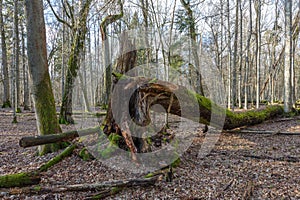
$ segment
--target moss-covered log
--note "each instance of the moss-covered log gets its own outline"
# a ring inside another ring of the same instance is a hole
[[[39,183],[41,179],[40,177],[40,173],[43,172],[47,171],[48,169],[56,164],[71,154],[76,147],[75,143],[71,145],[59,154],[40,167],[36,170],[31,172],[26,172],[14,174],[10,174],[2,176],[0,176],[0,188],[21,187],[38,184]]]
[[[77,147],[76,146],[75,144],[72,144],[59,154],[50,160],[49,161],[38,168],[37,172],[44,172],[48,170],[48,169],[61,161],[66,157],[72,154],[73,150]]]
[[[20,187],[22,187],[30,185],[34,185],[39,183],[41,179],[39,173],[30,172],[24,173],[10,174],[8,175],[0,176],[0,188]]]
[[[28,147],[36,146],[45,144],[61,142],[68,141],[70,141],[77,137],[92,134],[101,131],[100,127],[93,127],[95,128],[90,128],[79,130],[75,130],[66,132],[59,134],[53,134],[41,136],[30,136],[24,137],[20,139],[19,144],[20,146],[25,148]]]
[[[148,105],[149,109],[152,105],[159,104],[165,108],[165,110],[169,110],[171,114],[177,115],[194,121],[209,125],[214,125],[214,122],[219,122],[225,119],[223,129],[232,129],[243,126],[257,124],[269,119],[273,118],[284,113],[282,106],[279,105],[269,106],[264,109],[256,110],[251,110],[244,112],[232,112],[216,104],[209,99],[193,92],[184,87],[169,82],[157,80],[141,77],[130,78],[130,77],[120,78],[118,84],[119,90],[131,90],[134,88],[138,88],[138,92],[143,93],[143,96],[147,98]],[[119,105],[123,105],[123,102],[111,102]],[[116,98],[116,101],[123,101],[123,98]],[[170,101],[171,96],[173,96],[173,101]],[[195,107],[196,104],[198,108]]]

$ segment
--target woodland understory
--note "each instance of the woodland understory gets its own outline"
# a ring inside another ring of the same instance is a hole
[[[258,130],[254,133],[228,132],[223,131],[217,143],[209,154],[203,158],[197,157],[205,136],[201,129],[196,131],[192,144],[180,159],[179,165],[173,169],[173,182],[166,182],[164,178],[159,179],[153,186],[126,188],[114,195],[107,197],[107,199],[190,199],[198,198],[203,199],[300,199],[299,187],[300,159],[300,138],[298,134],[300,130],[300,116],[289,118],[283,117],[270,120],[261,124],[244,128],[244,130]],[[0,116],[1,121],[0,126],[0,150],[1,154],[0,161],[0,174],[10,174],[35,170],[50,159],[56,156],[59,152],[36,157],[37,147],[23,148],[19,147],[18,142],[23,136],[32,136],[36,131],[35,113],[25,112],[18,114],[18,124],[11,124],[12,112],[8,109],[1,109]],[[71,155],[41,174],[41,180],[39,184],[31,187],[37,188],[58,188],[66,185],[98,183],[115,180],[125,180],[143,177],[147,174],[134,174],[125,170],[119,171],[108,167],[98,160],[84,161],[77,155],[83,146],[78,146]],[[5,199],[84,199],[98,192],[95,191],[43,193],[33,192],[28,192],[23,188],[13,188],[7,189],[1,188],[0,193],[0,198]],[[170,119],[170,129],[166,132],[180,134]],[[76,127],[62,125],[63,131],[74,130]],[[290,135],[280,134],[290,132],[296,135]],[[270,135],[267,130],[274,131]]]

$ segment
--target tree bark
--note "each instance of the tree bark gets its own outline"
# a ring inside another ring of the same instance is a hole
[[[196,24],[193,12],[191,8],[190,3],[188,0],[187,2],[184,0],[180,0],[185,10],[186,10],[188,23],[189,25],[189,34],[192,41],[192,53],[195,64],[196,83],[196,92],[204,96],[204,91],[202,81],[202,75],[200,70],[200,66],[199,53],[196,45],[197,43],[196,38],[197,36],[195,24],[196,26]]]
[[[292,57],[293,53],[292,34],[292,2],[288,0],[285,0],[285,49],[284,70],[284,110],[285,112],[289,112],[291,111],[293,106],[292,97]]]
[[[3,12],[3,0],[0,0],[0,22],[1,40],[2,63],[3,77],[4,78],[3,83],[4,88],[3,99],[3,103],[2,107],[4,108],[11,107],[10,96],[10,89],[8,69],[7,56],[6,38],[5,33],[4,27]]]
[[[74,38],[69,58],[67,72],[65,85],[61,108],[60,112],[59,121],[62,124],[72,124],[74,123],[74,119],[72,117],[72,97],[75,79],[77,77],[79,68],[80,68],[80,53],[83,51],[84,47],[85,39],[87,31],[87,26],[86,24],[89,11],[92,0],[86,0],[80,12],[78,20],[78,25],[74,26],[73,28]]]
[[[157,176],[152,178],[142,178],[123,180],[106,181],[101,183],[85,184],[69,185],[57,187],[41,187],[38,191],[36,187],[25,188],[15,189],[8,192],[11,195],[23,193],[21,194],[34,194],[55,193],[73,191],[79,192],[80,191],[101,191],[101,192],[94,195],[92,199],[98,199],[103,198],[108,195],[104,195],[102,194],[107,194],[106,190],[111,191],[110,189],[113,189],[113,191],[120,191],[125,188],[136,187],[142,187],[154,185],[157,181],[158,180]],[[108,194],[112,195],[112,192]]]
[[[111,92],[112,80],[111,82],[112,65],[110,60],[110,56],[109,41],[107,37],[107,27],[123,17],[123,4],[121,0],[118,0],[118,3],[120,7],[120,13],[115,15],[109,15],[104,18],[100,25],[101,34],[102,38],[103,48],[102,53],[103,51],[103,59],[105,70],[105,78],[106,96],[106,102],[109,102],[110,92]]]
[[[27,41],[29,70],[31,76],[32,82],[32,92],[36,113],[38,135],[44,135],[56,133],[61,133],[61,130],[57,120],[55,104],[48,68],[47,56],[46,43],[46,34],[43,10],[43,3],[39,0],[26,0],[25,4],[27,24],[28,37]],[[46,153],[55,151],[58,149],[58,145],[53,144],[49,145],[40,146],[39,150],[39,154],[42,155]]]
[[[53,143],[68,141],[70,141],[80,136],[83,136],[99,132],[101,132],[101,131],[100,127],[95,127],[93,128],[89,128],[87,129],[70,131],[59,134],[52,134],[41,136],[32,136],[22,137],[19,142],[19,145],[24,148],[29,147],[46,144]]]

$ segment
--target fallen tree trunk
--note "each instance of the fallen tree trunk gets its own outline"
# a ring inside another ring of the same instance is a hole
[[[81,191],[98,191],[98,192],[94,197],[100,198],[100,197],[104,198],[101,195],[106,194],[108,193],[105,191],[120,191],[124,188],[135,187],[140,186],[142,187],[154,185],[158,179],[158,177],[153,177],[151,178],[144,178],[136,179],[120,180],[108,181],[100,183],[84,184],[70,185],[54,187],[38,187],[40,188],[33,187],[21,188],[7,191],[8,195],[23,194],[34,194],[55,193],[74,191],[78,192]]]
[[[278,105],[269,106],[264,109],[256,110],[252,110],[236,113],[222,107],[216,104],[209,99],[205,97],[190,91],[186,88],[169,82],[157,80],[153,81],[152,79],[141,77],[127,77],[124,79],[119,77],[121,83],[117,85],[123,87],[123,90],[129,90],[138,86],[140,92],[145,93],[141,96],[145,98],[149,108],[153,105],[157,104],[161,105],[172,114],[186,118],[194,121],[212,126],[217,122],[224,121],[223,129],[230,130],[239,127],[257,124],[261,123],[266,120],[271,119],[284,113],[282,106]],[[99,126],[93,128],[85,129],[77,131],[77,130],[66,132],[61,134],[57,134],[41,136],[22,137],[19,143],[21,147],[28,147],[51,143],[66,141],[69,141],[77,137],[92,134],[96,132],[102,132]],[[116,98],[119,102],[111,101],[117,105],[123,105],[124,103],[122,98]],[[195,105],[197,105],[199,110],[195,111]],[[184,100],[184,102],[179,100],[179,97]],[[172,101],[169,100],[173,97]]]
[[[241,133],[256,134],[263,134],[278,135],[289,135],[287,136],[296,135],[300,135],[300,132],[290,132],[278,131],[262,130],[248,130],[244,129],[246,130],[239,130],[227,131],[230,133]]]
[[[36,170],[35,171],[19,173],[15,174],[7,174],[9,175],[0,176],[0,188],[21,187],[38,184],[39,183],[41,179],[40,177],[40,173],[43,172],[47,171],[48,169],[56,164],[71,154],[76,147],[76,145],[74,144],[66,148],[66,149],[43,165]]]
[[[127,77],[125,78],[120,78],[119,83],[123,89],[129,90],[133,88],[138,88],[139,92],[142,92],[147,99],[148,107],[151,107],[152,105],[159,104],[165,108],[165,110],[169,110],[171,114],[177,115],[197,122],[209,125],[214,126],[214,123],[225,119],[223,129],[232,129],[243,126],[261,123],[266,120],[271,119],[284,113],[282,106],[278,105],[269,106],[264,109],[256,110],[252,110],[244,112],[233,112],[216,104],[209,99],[196,93],[192,92],[183,86],[177,85],[169,82],[140,77],[135,77],[133,78]],[[197,105],[199,110],[195,111],[195,105]],[[174,94],[173,101],[169,100]],[[115,103],[122,105],[120,101]],[[119,98],[121,102],[123,98]]]
[[[24,137],[20,139],[19,144],[22,147],[29,147],[41,145],[46,144],[59,142],[70,141],[80,136],[83,136],[95,133],[101,131],[100,127],[94,127],[92,128],[70,131],[59,134],[55,134],[39,136],[30,136]]]

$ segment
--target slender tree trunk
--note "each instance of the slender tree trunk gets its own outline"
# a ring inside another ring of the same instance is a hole
[[[261,60],[261,2],[260,0],[256,0],[255,2],[256,18],[256,108],[259,108],[260,100],[260,78]]]
[[[2,1],[4,0],[0,0],[0,22],[1,40],[1,44],[2,60],[3,78],[4,91],[3,96],[3,103],[2,108],[11,107],[10,96],[10,90],[9,73],[7,59],[7,54],[6,39],[4,27],[3,12],[3,5]]]
[[[228,49],[228,109],[230,109],[233,104],[232,99],[232,85],[231,81],[232,77],[231,78],[232,68],[232,64],[231,66],[232,58],[231,41],[231,32],[230,27],[231,29],[230,22],[230,2],[231,1],[227,0],[227,26],[228,24],[227,31]]]
[[[238,44],[239,20],[239,8],[240,0],[236,0],[236,11],[235,16],[236,14],[235,23],[235,31],[234,36],[235,34],[234,41],[234,51],[233,60],[232,77],[232,109],[234,109],[236,104],[236,93],[237,83],[236,85],[237,79],[237,73],[238,55]]]
[[[111,82],[112,67],[110,59],[110,56],[109,41],[107,37],[107,29],[109,25],[115,22],[123,17],[123,4],[121,0],[119,0],[118,3],[120,7],[120,13],[116,15],[109,15],[104,18],[100,25],[101,31],[102,40],[103,46],[103,51],[102,49],[103,55],[103,64],[105,68],[105,77],[106,97],[106,103],[110,102],[109,101],[110,94],[111,90],[112,80]]]
[[[196,82],[196,92],[204,96],[204,93],[202,81],[202,76],[200,68],[200,62],[198,49],[197,44],[196,35],[197,37],[196,28],[196,24],[193,12],[191,8],[190,3],[185,1],[186,0],[181,0],[181,3],[186,11],[188,20],[189,28],[189,34],[192,41],[190,42],[192,42],[191,46],[192,54],[195,64]]]
[[[82,7],[79,14],[78,24],[73,32],[75,33],[74,37],[75,37],[72,45],[69,59],[68,64],[65,87],[64,91],[62,104],[60,112],[59,122],[63,124],[68,123],[72,124],[74,121],[72,117],[72,97],[75,80],[77,76],[79,68],[80,68],[80,55],[84,48],[86,34],[87,32],[87,26],[86,24],[89,11],[92,0],[86,0],[82,6]]]
[[[243,57],[243,20],[242,5],[243,4],[239,3],[239,21],[240,19],[239,30],[240,38],[239,45],[240,43],[239,52],[239,65],[238,82],[238,107],[241,108],[242,108],[242,75]]]
[[[24,27],[22,24],[22,56],[23,74],[23,78],[24,86],[23,84],[24,92],[24,110],[30,110],[30,102],[29,85],[29,78],[28,69],[26,61],[25,48],[25,38]]]
[[[25,5],[27,24],[27,30],[28,36],[27,41],[28,55],[29,71],[31,76],[32,82],[32,92],[36,114],[38,134],[41,135],[45,135],[53,133],[61,133],[61,130],[57,120],[54,97],[52,91],[52,87],[49,74],[48,67],[47,57],[46,40],[46,34],[43,10],[43,6],[42,1],[38,0],[26,0]],[[49,152],[55,151],[58,149],[58,145],[54,144],[49,145],[44,145],[39,147],[39,154],[42,155]]]
[[[15,106],[16,112],[21,112],[20,107],[19,109],[20,101],[20,72],[19,68],[20,60],[19,62],[20,53],[20,49],[19,30],[19,2],[18,0],[14,0],[14,41],[14,61],[15,79],[15,94],[16,92],[15,101],[16,99]]]
[[[278,4],[279,0],[276,0],[275,5],[275,16],[274,29],[275,35],[272,42],[273,43],[272,48],[272,61],[273,71],[275,72],[271,73],[270,79],[271,77],[271,104],[275,103],[274,102],[275,84],[275,79],[276,71],[275,73],[276,64],[275,66],[276,60],[276,49],[278,37],[277,28],[278,30]]]
[[[284,77],[284,111],[289,113],[292,109],[293,102],[292,101],[292,56],[293,52],[292,37],[292,2],[289,0],[285,0],[285,48]]]

